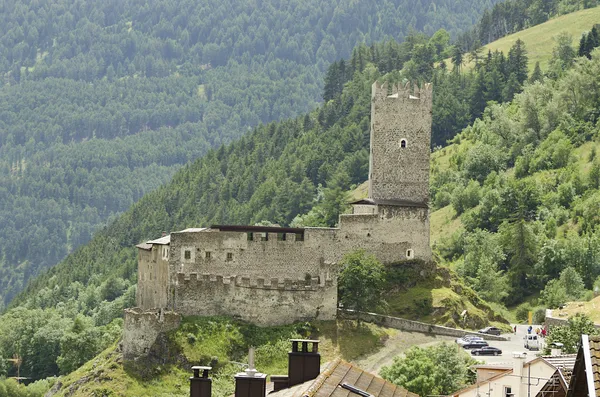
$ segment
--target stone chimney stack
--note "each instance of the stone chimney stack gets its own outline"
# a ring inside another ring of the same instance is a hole
[[[211,397],[212,387],[212,379],[208,377],[208,373],[213,368],[204,366],[193,366],[192,368],[194,375],[188,379],[190,379],[190,397]]]
[[[235,397],[266,397],[266,374],[258,373],[254,365],[254,349],[252,346],[249,351],[248,360],[248,367],[245,371],[235,375]]]
[[[527,352],[513,352],[513,359],[514,357],[513,366],[513,376],[519,376],[519,381],[516,388],[511,391],[514,396],[521,396],[521,389],[523,382],[523,377],[525,376],[524,371],[524,364],[527,356]]]
[[[288,382],[289,387],[314,379],[320,374],[320,355],[318,352],[318,340],[292,339],[292,351],[288,353]],[[312,344],[312,348],[309,352],[308,343]],[[299,350],[299,345],[301,345],[301,350]]]

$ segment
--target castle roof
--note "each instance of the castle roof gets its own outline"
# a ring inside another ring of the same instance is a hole
[[[425,202],[420,202],[405,200],[388,200],[378,199],[367,198],[348,203],[354,205],[373,205],[392,206],[409,207],[413,207],[428,208],[428,204]]]
[[[304,233],[305,228],[280,227],[276,226],[259,226],[237,225],[212,225],[210,229],[216,229],[223,232],[233,231],[234,232],[259,232],[282,233]]]

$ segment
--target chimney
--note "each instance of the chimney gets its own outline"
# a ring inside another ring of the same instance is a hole
[[[513,358],[516,359],[512,362],[514,363],[513,370],[513,375],[520,376],[524,375],[523,374],[523,367],[527,352],[513,352]]]
[[[208,372],[213,368],[204,366],[193,366],[192,368],[194,375],[188,379],[190,379],[190,397],[211,397],[212,379],[208,377]]]
[[[523,372],[524,364],[527,354],[526,352],[513,352],[513,356],[514,360],[513,361],[514,365],[513,370],[513,376],[519,377],[519,382],[516,383],[516,387],[511,388],[511,394],[514,396],[521,396],[521,388],[523,384],[523,377],[525,376]]]
[[[252,346],[249,350],[248,361],[248,367],[246,370],[235,375],[235,397],[266,397],[266,374],[258,373],[254,366],[254,349]]]
[[[552,342],[554,343],[550,344],[551,352],[551,356],[558,356],[562,355],[562,349],[564,345],[562,343],[558,342]]]
[[[318,340],[292,339],[292,351],[288,353],[288,387],[289,387],[317,378],[320,373],[320,355],[318,352]],[[312,348],[309,352],[308,343],[312,344]],[[299,345],[301,345],[301,350],[299,350]]]
[[[162,237],[164,237],[168,234],[167,233],[166,231],[162,231]]]

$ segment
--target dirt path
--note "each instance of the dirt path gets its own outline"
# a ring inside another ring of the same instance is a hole
[[[367,371],[374,373],[378,373],[382,366],[390,365],[393,361],[394,357],[401,354],[413,346],[417,345],[423,347],[444,341],[453,341],[455,338],[444,336],[439,336],[427,335],[419,333],[397,331],[385,341],[384,346],[377,352],[368,356],[355,360],[355,364]]]

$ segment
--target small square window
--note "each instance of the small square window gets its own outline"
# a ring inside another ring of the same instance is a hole
[[[232,261],[233,259],[233,253],[227,253],[227,261]]]
[[[211,253],[210,251],[206,251],[205,254],[205,258],[207,259],[211,259]]]
[[[269,234],[265,232],[266,233],[262,233],[261,237],[261,241],[268,241]]]
[[[254,239],[254,233],[250,232],[248,232],[247,235],[247,240],[249,241],[253,241]]]
[[[184,253],[184,259],[188,260],[191,259],[191,251],[189,250],[185,250]]]
[[[286,241],[286,233],[278,233],[277,236],[277,240],[280,241]]]
[[[296,236],[295,241],[300,242],[300,241],[304,241],[304,233],[296,233],[295,238]]]

